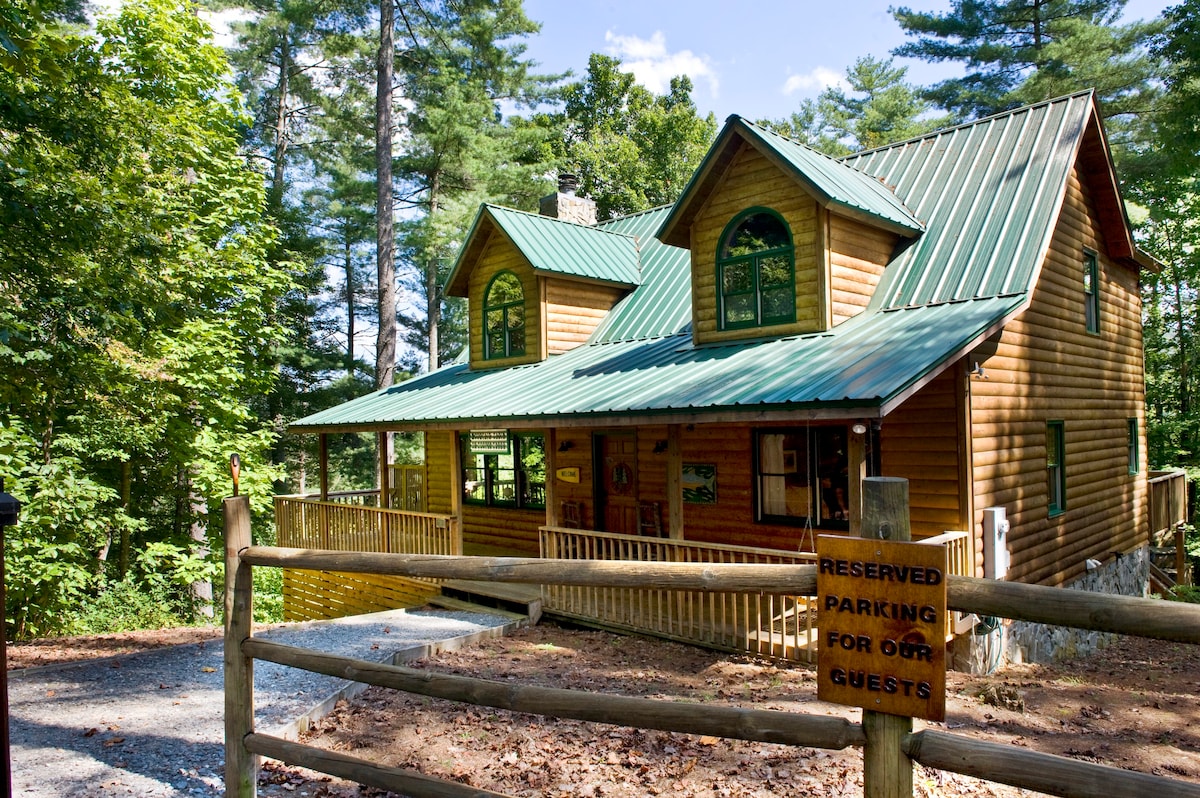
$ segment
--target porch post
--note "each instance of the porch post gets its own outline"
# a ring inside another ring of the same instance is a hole
[[[380,476],[379,481],[379,507],[384,510],[390,506],[390,475],[390,434],[386,431],[377,432],[378,445],[379,471]]]
[[[866,448],[866,442],[869,431],[869,422],[862,420],[851,425],[848,444],[848,490],[849,512],[849,535],[857,537],[861,536],[863,509],[863,481],[868,475]],[[855,431],[856,426],[864,429],[862,433]]]
[[[680,441],[680,425],[671,423],[668,427],[667,491],[668,499],[668,534],[671,539],[680,540],[684,538],[681,476],[682,468],[682,461]]]
[[[558,430],[554,428],[548,428],[545,434],[546,479],[545,484],[546,522],[547,526],[558,526],[560,521],[558,503],[556,499]]]
[[[321,501],[328,501],[329,493],[329,475],[328,470],[329,464],[328,439],[326,433],[319,433],[318,438],[319,478],[319,483],[320,497]]]

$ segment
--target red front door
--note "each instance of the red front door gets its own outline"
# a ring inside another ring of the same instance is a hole
[[[603,531],[632,535],[638,533],[637,454],[636,433],[630,432],[596,434],[594,440],[596,460],[596,485],[597,503],[602,509],[596,516],[603,521]]]

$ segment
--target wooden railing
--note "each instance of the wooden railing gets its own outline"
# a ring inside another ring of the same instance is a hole
[[[807,597],[777,595],[583,587],[552,585],[542,587],[545,610],[573,618],[715,648],[812,662],[816,647],[814,599]],[[643,537],[547,526],[540,528],[542,557],[553,559],[683,563],[814,564],[815,554]]]
[[[1150,546],[1160,548],[1169,558],[1170,550],[1174,549],[1174,575],[1170,576],[1159,569],[1153,560],[1151,566],[1152,583],[1158,583],[1164,591],[1173,584],[1187,584],[1191,582],[1186,553],[1186,526],[1188,519],[1188,490],[1186,473],[1182,470],[1151,472],[1149,482],[1149,492]],[[1167,564],[1162,568],[1171,568]]]
[[[379,508],[373,505],[378,492],[355,492],[330,496],[329,501],[297,496],[276,496],[275,501],[278,546],[291,548],[383,553],[461,555],[463,550],[460,524],[457,517]],[[421,605],[441,589],[437,580],[364,575],[339,572],[285,569],[283,575],[283,614],[286,621],[320,620]]]
[[[343,494],[326,501],[296,496],[276,496],[275,503],[278,546],[284,547],[390,553],[462,555],[461,527],[455,516],[387,509],[346,502],[361,494]]]
[[[818,644],[814,631],[817,607],[811,597],[785,595],[599,588],[552,585],[543,587],[544,610],[580,620],[715,648],[794,660],[813,662]],[[686,563],[815,564],[815,553],[710,544],[548,526],[540,528],[541,557],[551,559]],[[947,546],[951,574],[970,576],[970,540],[967,532],[948,532],[920,542]],[[948,635],[959,631],[951,626]]]

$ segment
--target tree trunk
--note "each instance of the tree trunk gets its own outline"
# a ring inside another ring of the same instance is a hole
[[[392,201],[392,97],[394,46],[393,40],[394,16],[393,0],[380,0],[380,42],[377,59],[376,126],[376,155],[377,189],[376,205],[377,239],[378,329],[376,349],[376,389],[391,386],[394,380],[397,332],[396,311],[396,288],[394,254],[394,223]]]
[[[290,88],[290,74],[292,58],[290,47],[290,28],[285,24],[280,45],[280,63],[277,90],[276,117],[274,127],[274,166],[272,179],[271,198],[274,207],[278,208],[282,206],[284,187],[286,153],[288,144],[287,129],[288,120],[287,101]]]
[[[196,490],[194,480],[188,479],[188,497],[191,519],[189,534],[192,544],[191,552],[194,557],[206,560],[211,552],[207,538],[207,502]],[[205,618],[214,618],[213,587],[211,580],[202,580],[191,583],[191,593],[196,613]]]
[[[346,368],[348,376],[353,376],[355,369],[355,329],[356,325],[355,308],[355,291],[351,245],[348,228],[343,239],[344,268],[345,272],[345,296],[347,319],[347,351]]]
[[[438,264],[436,256],[430,256],[426,263],[425,273],[427,299],[428,343],[428,367],[430,371],[437,370],[439,362],[440,297],[438,275]],[[440,172],[435,172],[430,182],[429,216],[432,221],[440,209]]]
[[[120,498],[122,507],[127,515],[131,512],[131,496],[132,466],[130,461],[126,460],[121,463]],[[122,580],[127,576],[129,567],[131,543],[129,525],[125,524],[122,529],[121,534],[118,566],[119,570],[119,575]]]

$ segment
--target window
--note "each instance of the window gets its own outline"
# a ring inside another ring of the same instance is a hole
[[[1140,464],[1139,441],[1140,438],[1137,418],[1128,418],[1127,425],[1128,473],[1132,475],[1140,473]]]
[[[848,432],[846,426],[822,426],[818,427],[763,430],[755,433],[757,520],[777,523],[810,524],[817,528],[849,529]]]
[[[1066,508],[1065,444],[1064,439],[1064,425],[1062,421],[1051,421],[1047,423],[1046,444],[1046,462],[1048,485],[1048,511],[1050,516],[1062,514]]]
[[[1086,330],[1090,333],[1099,333],[1099,295],[1098,262],[1096,253],[1085,250],[1084,255],[1083,284],[1085,304],[1085,318]]]
[[[483,306],[485,359],[497,359],[523,355],[525,351],[525,306],[522,286],[516,275],[510,271],[502,271],[493,278],[486,289]]]
[[[774,212],[764,209],[754,209],[736,218],[723,235],[717,256],[717,280],[719,295],[719,329],[749,328],[795,322],[794,258],[791,235],[785,221]]]
[[[545,508],[545,494],[546,465],[544,436],[537,434],[510,434],[508,454],[475,454],[470,451],[469,437],[461,436],[463,463],[463,499],[465,503],[520,508]]]

